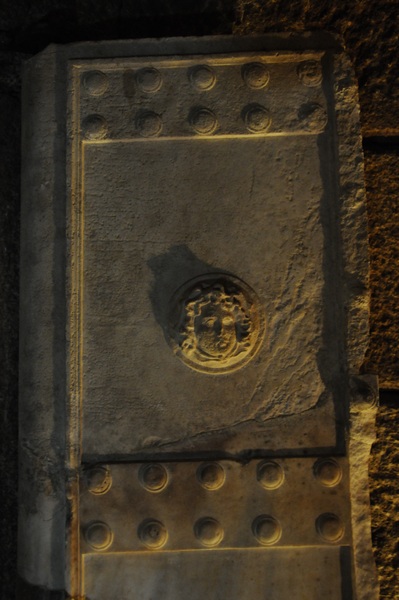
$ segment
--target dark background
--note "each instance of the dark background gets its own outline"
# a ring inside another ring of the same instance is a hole
[[[399,598],[399,481],[398,474],[399,452],[399,276],[399,47],[399,0],[113,0],[0,0],[0,248],[0,402],[1,478],[0,493],[1,541],[0,598],[10,600],[15,599],[16,565],[17,468],[18,299],[20,143],[20,71],[22,62],[51,43],[67,43],[82,40],[226,34],[246,35],[266,32],[324,30],[340,34],[353,63],[359,84],[369,222],[371,266],[371,342],[364,366],[364,372],[379,374],[381,386],[377,441],[373,449],[370,466],[370,478],[374,545],[381,586],[381,598],[393,600]]]

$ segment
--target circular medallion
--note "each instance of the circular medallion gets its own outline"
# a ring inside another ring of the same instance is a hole
[[[169,338],[173,351],[185,364],[196,370],[209,373],[223,373],[241,368],[253,358],[260,346],[264,336],[265,322],[261,305],[256,293],[240,279],[226,274],[214,273],[191,279],[179,289],[172,299],[169,321]]]

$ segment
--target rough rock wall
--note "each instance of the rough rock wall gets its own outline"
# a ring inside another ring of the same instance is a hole
[[[13,600],[16,576],[16,496],[17,466],[16,458],[18,353],[18,287],[20,131],[20,66],[22,61],[51,43],[65,43],[82,40],[221,34],[242,35],[275,31],[327,30],[341,35],[353,62],[359,83],[366,166],[366,179],[369,213],[371,264],[371,342],[363,370],[379,374],[382,389],[378,426],[378,438],[371,461],[370,476],[375,553],[381,580],[381,598],[393,600],[399,597],[398,523],[395,513],[398,509],[399,415],[399,333],[398,316],[399,294],[398,272],[399,262],[399,87],[397,82],[399,25],[397,0],[236,0],[119,0],[115,2],[103,0],[5,0],[0,5],[0,126],[2,150],[0,166],[0,334],[2,342],[0,349],[1,370],[0,387],[1,417],[0,424],[2,485],[0,491],[2,545],[1,549],[0,598]]]

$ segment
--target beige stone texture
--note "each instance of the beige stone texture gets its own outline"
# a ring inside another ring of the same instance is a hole
[[[3,475],[0,496],[2,511],[2,534],[0,596],[14,600],[16,575],[17,453],[18,321],[18,294],[20,159],[20,75],[21,63],[51,43],[69,43],[78,40],[86,40],[228,34],[244,25],[246,33],[269,31],[295,31],[328,29],[342,35],[356,72],[361,100],[361,120],[368,125],[364,135],[388,135],[397,132],[398,19],[397,0],[312,0],[308,2],[279,0],[268,2],[256,0],[175,0],[123,2],[112,2],[105,0],[89,0],[73,2],[62,0],[15,0],[0,3],[0,124],[2,135],[2,148],[0,202],[1,257],[0,276],[0,320],[2,344],[0,349],[2,372],[0,393],[2,410],[1,433],[2,446],[1,467]],[[372,482],[378,482],[373,498],[377,505],[373,518],[377,532],[375,544],[384,599],[395,600],[399,597],[395,521],[398,493],[395,483],[398,479],[395,455],[388,449],[398,430],[398,395],[384,391],[381,396],[381,413],[384,417],[384,428],[379,429],[379,447],[386,451],[381,476],[374,469]],[[391,379],[396,367],[390,356],[397,348],[395,329],[398,309],[394,303],[394,273],[388,273],[392,285],[386,287],[377,313],[371,313],[374,340],[368,358],[371,370],[379,370],[383,376],[383,386],[397,384],[397,379]],[[380,137],[376,148],[373,140],[372,154],[392,153],[398,149],[398,137]],[[386,204],[392,199],[387,180],[397,175],[385,168],[379,184],[368,190],[369,200],[372,193],[381,196],[380,189],[386,189]],[[392,247],[388,237],[380,245],[379,263],[392,263]],[[23,600],[49,597],[49,590],[24,588],[20,593]],[[384,203],[376,204],[372,216],[376,226],[384,227]],[[385,282],[380,275],[372,280],[372,295],[380,294]],[[393,222],[398,220],[398,212],[389,219],[391,232]],[[377,180],[380,172],[376,167],[372,177]],[[371,141],[366,136],[365,145],[369,150]],[[57,600],[63,596],[61,591],[53,595]],[[389,305],[389,319],[383,308]],[[382,261],[386,251],[389,261]]]
[[[25,87],[22,278],[21,347],[21,478],[20,575],[31,584],[99,600],[115,595],[124,598],[133,587],[143,600],[185,598],[187,588],[193,586],[193,597],[263,598],[265,590],[283,600],[293,594],[340,599],[377,600],[378,590],[371,548],[367,466],[374,430],[378,394],[376,377],[360,372],[368,342],[368,268],[366,214],[357,92],[348,59],[333,37],[308,34],[302,37],[229,38],[127,42],[51,47],[28,66]]]

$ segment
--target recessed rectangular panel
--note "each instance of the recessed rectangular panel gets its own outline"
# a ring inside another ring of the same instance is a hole
[[[351,596],[343,591],[345,584],[343,580],[346,569],[342,568],[340,547],[330,548],[315,547],[311,549],[298,548],[281,550],[275,549],[243,551],[237,550],[154,554],[146,553],[133,557],[113,554],[107,556],[87,555],[84,560],[85,594],[91,600],[109,600],[110,596],[123,600],[188,600],[202,600],[206,598],[213,600],[264,600],[268,597],[277,600],[349,600]]]
[[[327,139],[334,122],[328,123],[327,113],[331,82],[328,71],[323,82],[321,55],[308,56],[308,62],[288,54],[281,57],[251,56],[227,59],[184,59],[173,61],[125,62],[117,65],[84,63],[75,68],[75,87],[81,91],[79,110],[83,134],[81,173],[82,196],[83,372],[83,451],[87,456],[132,454],[158,448],[195,451],[206,435],[208,449],[221,447],[210,435],[234,432],[236,450],[240,450],[240,431],[253,432],[252,447],[257,447],[259,425],[273,418],[302,413],[316,406],[323,395],[331,405],[334,391],[331,350],[322,340],[336,310],[333,291],[329,312],[322,303],[335,269],[326,245],[335,235],[326,168],[334,159]],[[297,448],[298,440],[289,440],[287,447]],[[333,445],[320,439],[315,446]],[[313,80],[306,72],[312,66]]]

